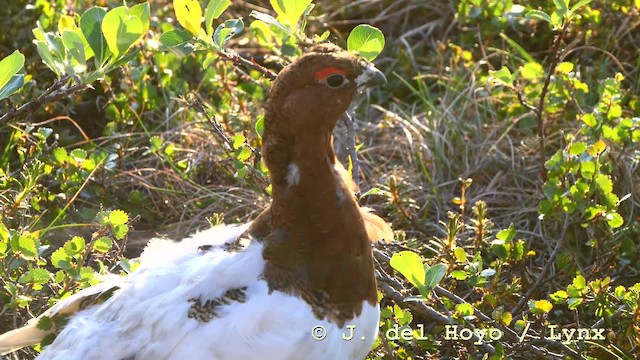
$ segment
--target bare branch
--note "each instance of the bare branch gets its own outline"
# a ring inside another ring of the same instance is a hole
[[[268,79],[273,81],[278,76],[275,73],[254,61],[253,59],[249,60],[242,57],[234,52],[224,51],[216,52],[221,58],[225,60],[230,61],[236,65],[244,67],[255,70],[266,76]]]
[[[34,111],[38,108],[46,104],[58,101],[71,95],[84,90],[88,88],[89,86],[80,82],[81,81],[76,80],[77,84],[72,86],[65,85],[72,76],[70,75],[66,75],[56,81],[56,82],[37,98],[28,102],[17,108],[11,108],[4,114],[0,118],[0,125],[4,124],[13,119]]]

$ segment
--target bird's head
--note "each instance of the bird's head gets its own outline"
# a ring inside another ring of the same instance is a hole
[[[380,84],[386,82],[385,76],[370,63],[332,44],[322,44],[312,47],[308,52],[286,67],[280,72],[271,89],[266,106],[267,110],[265,128],[277,126],[288,135],[294,136],[301,133],[317,135],[331,132],[340,116],[348,109],[354,95],[359,89]]]

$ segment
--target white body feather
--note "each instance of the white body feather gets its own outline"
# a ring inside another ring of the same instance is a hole
[[[379,306],[365,303],[361,314],[341,328],[332,323],[315,318],[309,305],[297,297],[275,291],[269,294],[267,283],[260,278],[265,266],[261,243],[252,240],[245,249],[235,252],[224,251],[224,244],[237,239],[246,229],[247,225],[239,227],[219,226],[196,234],[180,243],[157,239],[152,240],[142,254],[140,267],[127,276],[106,281],[120,288],[105,303],[80,311],[73,316],[54,342],[36,359],[43,360],[110,359],[187,359],[191,360],[260,359],[282,360],[287,359],[365,359],[377,335],[379,314]],[[221,296],[226,290],[246,287],[246,301],[222,305],[217,316],[206,323],[186,317],[193,298],[212,299]],[[326,338],[317,341],[311,334],[314,326],[322,326],[326,331]],[[201,245],[214,245],[211,250],[204,252],[197,250]],[[55,306],[51,311],[56,312],[70,301],[66,300]],[[71,298],[82,297],[84,292],[96,292],[89,288]],[[344,340],[352,334],[350,325],[354,326],[352,339]]]

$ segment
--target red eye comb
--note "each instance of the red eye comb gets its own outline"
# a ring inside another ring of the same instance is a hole
[[[315,79],[318,80],[324,79],[331,75],[337,74],[342,75],[346,75],[346,71],[333,67],[328,67],[330,68],[325,68],[316,72],[314,75]]]

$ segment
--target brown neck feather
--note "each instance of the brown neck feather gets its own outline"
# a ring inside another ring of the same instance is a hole
[[[264,275],[272,291],[277,290],[301,296],[310,304],[318,318],[328,318],[341,326],[348,320],[359,314],[364,301],[374,304],[377,299],[371,245],[359,207],[351,191],[334,169],[335,157],[331,144],[331,134],[298,135],[268,138],[263,150],[270,171],[273,188],[273,200],[271,206],[256,219],[249,231],[254,236],[265,241],[264,256],[267,263]],[[299,183],[290,185],[286,179],[291,162],[299,168]]]

